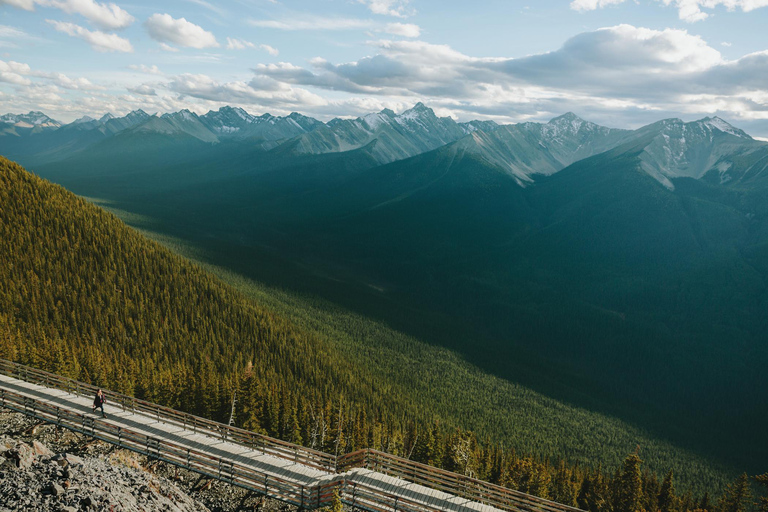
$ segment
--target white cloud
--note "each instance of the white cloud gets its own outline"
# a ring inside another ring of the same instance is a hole
[[[414,24],[396,23],[390,23],[384,26],[383,31],[390,34],[395,35],[412,38],[416,38],[420,36],[421,30],[419,26]]]
[[[265,44],[261,44],[260,46],[259,44],[259,48],[265,51],[270,54],[270,55],[275,56],[279,55],[279,50],[269,45]]]
[[[405,98],[417,98],[466,118],[502,118],[507,121],[554,115],[570,110],[595,113],[598,118],[632,111],[632,117],[656,120],[666,111],[678,115],[690,112],[733,114],[745,119],[748,111],[768,118],[768,92],[762,95],[768,81],[768,51],[748,55],[735,61],[728,61],[704,40],[683,30],[656,30],[621,25],[576,35],[555,51],[522,58],[495,58],[470,57],[447,46],[408,40],[385,40],[368,42],[375,48],[374,54],[352,62],[335,64],[321,58],[312,59],[308,68],[285,62],[257,65],[253,71],[259,76],[294,86],[306,86],[335,92],[342,91],[356,95],[401,101]]]
[[[144,23],[151,38],[161,43],[172,43],[184,47],[200,49],[219,46],[214,35],[201,27],[188,21],[184,18],[175,19],[168,14],[163,14],[155,13]]]
[[[169,45],[165,43],[160,43],[160,48],[164,51],[175,53],[180,51],[179,49]]]
[[[5,25],[0,25],[0,38],[9,38],[13,39],[28,38],[29,36],[25,32],[14,27],[9,26]]]
[[[0,5],[7,5],[29,11],[34,11],[35,0],[0,0]]]
[[[133,47],[128,39],[120,37],[115,34],[109,34],[99,31],[90,31],[76,24],[51,20],[45,20],[50,24],[58,31],[84,40],[90,44],[94,50],[101,52],[133,52]]]
[[[267,77],[256,77],[249,82],[239,81],[221,83],[206,75],[183,74],[176,77],[167,85],[168,89],[184,97],[188,97],[231,104],[250,104],[291,110],[298,109],[304,109],[327,104],[327,100],[302,88],[295,88]]]
[[[678,14],[680,19],[688,22],[697,22],[707,18],[711,15],[702,9],[713,9],[720,6],[725,7],[729,12],[740,8],[743,12],[747,12],[760,8],[768,6],[768,0],[656,0],[666,6],[673,6],[678,9]],[[582,11],[596,10],[611,5],[622,4],[626,0],[573,0],[570,5],[572,9]]]
[[[220,16],[225,16],[227,13],[227,11],[208,2],[204,0],[187,0],[187,1],[201,6],[215,13]]]
[[[605,7],[611,5],[615,5],[623,3],[626,0],[573,0],[570,5],[572,9],[580,11],[587,11],[594,10]]]
[[[414,14],[414,10],[409,7],[409,0],[357,0],[361,3],[367,5],[370,10],[375,14],[399,17],[405,17]]]
[[[0,0],[0,5],[6,5],[30,11],[34,11],[35,5],[57,8],[69,14],[77,14],[81,15],[100,28],[107,30],[121,29],[130,25],[136,19],[114,3],[103,4],[92,0]]]
[[[53,73],[48,76],[55,84],[63,88],[71,90],[100,90],[102,88],[93,84],[87,79],[83,77],[71,78],[64,74],[60,73]]]
[[[709,14],[703,11],[702,8],[709,9],[714,9],[715,7],[722,6],[731,11],[740,8],[743,12],[748,12],[755,9],[768,6],[768,0],[661,0],[666,6],[673,5],[678,8],[679,18],[688,22],[693,22],[700,21],[709,17]]]
[[[257,46],[251,42],[243,40],[231,38],[227,37],[227,43],[226,48],[230,50],[242,50],[248,48],[254,48]]]
[[[143,84],[138,86],[132,87],[128,87],[127,90],[133,93],[145,96],[157,96],[157,91],[149,85]]]
[[[0,60],[0,82],[4,82],[16,85],[28,85],[32,82],[25,76],[31,74],[31,68],[26,64],[20,63],[13,61],[7,61]]]
[[[371,20],[352,18],[347,18],[325,17],[318,16],[314,17],[291,18],[279,20],[249,20],[250,24],[257,27],[291,31],[302,30],[346,30],[369,29],[374,27],[375,23]]]
[[[154,75],[163,75],[162,71],[155,65],[149,66],[142,64],[139,65],[129,65],[128,68],[142,73]]]
[[[136,19],[114,3],[104,4],[99,3],[92,0],[35,0],[40,5],[54,7],[60,9],[69,14],[80,14],[98,27],[107,30],[121,29],[127,27]]]

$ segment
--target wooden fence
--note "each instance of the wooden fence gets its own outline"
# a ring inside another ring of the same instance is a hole
[[[363,468],[500,509],[518,512],[584,512],[578,509],[483,481],[370,449],[359,450],[339,457],[199,417],[111,391],[107,393],[113,406],[149,417],[266,454],[325,472],[329,475],[327,481],[310,486],[266,474],[232,458],[220,457],[116,426],[106,421],[45,403],[0,387],[0,402],[2,406],[119,446],[292,504],[305,509],[313,509],[332,503],[336,490],[345,504],[374,512],[396,511],[417,512],[438,512],[442,510],[379,488],[350,480],[346,475],[355,468]],[[19,380],[91,398],[99,388],[75,380],[0,359],[0,373]]]

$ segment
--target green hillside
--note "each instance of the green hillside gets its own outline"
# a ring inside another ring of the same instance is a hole
[[[125,160],[110,166],[92,154],[38,170],[81,194],[111,200],[117,208],[143,216],[139,226],[184,240],[212,262],[258,282],[319,297],[429,343],[452,350],[484,372],[564,402],[624,420],[675,444],[688,447],[729,465],[758,471],[767,454],[761,435],[767,412],[757,405],[768,400],[765,368],[768,352],[761,333],[765,332],[765,226],[763,188],[745,182],[732,189],[689,179],[676,179],[671,191],[640,169],[638,155],[651,139],[645,135],[629,145],[579,162],[524,189],[502,170],[455,145],[383,166],[373,167],[365,150],[298,158],[283,147],[276,151],[212,152],[203,159],[147,169]]]
[[[219,269],[212,268],[247,294],[240,293],[208,273],[123,225],[117,218],[3,159],[1,168],[0,266],[0,355],[214,418],[226,417],[231,390],[237,386],[241,394],[237,424],[310,445],[318,420],[344,435],[313,442],[315,447],[331,451],[371,446],[455,469],[451,449],[465,435],[454,428],[473,429],[480,435],[474,456],[473,471],[480,477],[502,482],[502,474],[518,472],[506,485],[570,502],[575,499],[575,487],[592,474],[572,466],[560,470],[559,457],[583,467],[614,466],[639,443],[649,468],[649,482],[672,466],[686,488],[718,491],[732,472],[647,435],[621,421],[548,399],[522,387],[488,376],[449,351],[424,344],[382,325],[322,302],[315,302],[260,287]],[[574,493],[561,495],[553,486],[566,475]],[[533,474],[542,480],[539,487],[528,486]]]

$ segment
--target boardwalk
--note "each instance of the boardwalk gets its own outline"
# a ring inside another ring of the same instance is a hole
[[[307,509],[314,509],[329,504],[337,490],[345,504],[376,512],[393,510],[418,512],[461,511],[581,512],[575,509],[372,450],[363,450],[337,459],[333,456],[259,435],[114,393],[108,392],[107,419],[91,412],[93,386],[88,385],[5,361],[0,359],[0,405],[102,440]]]

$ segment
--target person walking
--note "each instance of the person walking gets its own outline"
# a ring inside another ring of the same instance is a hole
[[[96,408],[100,408],[103,418],[107,417],[104,411],[104,404],[106,401],[105,395],[101,389],[98,389],[94,399],[92,410],[95,413]]]

